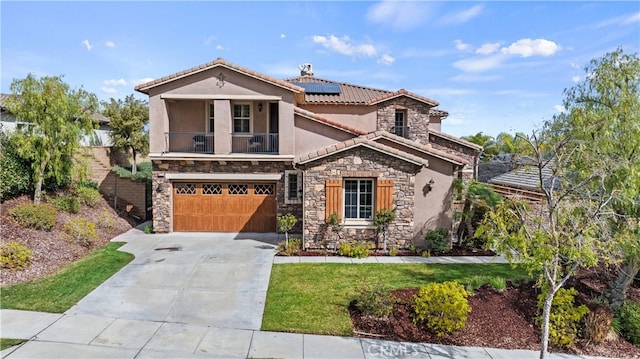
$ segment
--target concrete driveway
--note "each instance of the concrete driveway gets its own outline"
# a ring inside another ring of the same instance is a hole
[[[84,314],[121,319],[201,325],[222,328],[260,330],[261,322],[275,249],[276,238],[274,234],[255,234],[249,235],[217,233],[179,233],[146,235],[135,232],[117,239],[129,242],[119,250],[135,254],[135,259],[129,264],[70,309],[67,314]]]

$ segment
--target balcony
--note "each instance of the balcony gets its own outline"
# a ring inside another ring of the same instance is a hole
[[[165,132],[165,144],[166,152],[177,152],[200,153],[214,153],[214,133],[194,132]]]
[[[278,133],[247,133],[245,134],[232,134],[232,153],[249,153],[272,154],[278,154],[279,150]]]

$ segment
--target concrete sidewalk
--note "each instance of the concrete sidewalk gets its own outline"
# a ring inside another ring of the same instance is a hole
[[[502,257],[436,257],[428,258],[406,257],[372,257],[358,260],[339,257],[274,257],[277,239],[274,235],[202,233],[175,233],[160,235],[147,235],[137,228],[113,240],[128,242],[120,250],[135,254],[134,260],[63,314],[40,313],[12,310],[0,310],[0,334],[1,338],[28,339],[23,345],[1,351],[0,356],[8,358],[398,358],[404,357],[427,358],[538,358],[538,353],[533,351],[447,346],[422,343],[403,343],[368,339],[260,331],[271,268],[274,263],[307,262],[380,263],[503,263]],[[552,358],[579,358],[562,354]]]

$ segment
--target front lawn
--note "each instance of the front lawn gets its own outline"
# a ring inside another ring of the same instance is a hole
[[[125,243],[118,242],[109,244],[92,252],[80,260],[68,265],[52,275],[33,281],[3,287],[0,291],[0,308],[56,313],[62,313],[70,308],[85,296],[132,260],[134,255],[116,250]]]
[[[509,264],[369,264],[301,263],[297,264],[273,264],[261,330],[338,335],[351,335],[351,322],[347,306],[357,291],[365,283],[379,284],[388,289],[411,288],[419,287],[428,283],[455,280],[464,284],[470,282],[474,276],[502,277],[508,280],[519,280],[529,278],[524,270],[511,268]]]

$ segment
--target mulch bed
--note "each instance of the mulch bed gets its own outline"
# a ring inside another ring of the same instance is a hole
[[[23,227],[8,216],[7,212],[17,204],[33,202],[27,195],[3,202],[0,213],[0,238],[2,242],[15,241],[27,246],[33,253],[32,264],[23,270],[15,270],[0,268],[0,286],[14,284],[33,280],[51,274],[66,265],[83,257],[92,251],[105,245],[114,237],[130,229],[137,224],[136,220],[120,215],[108,205],[106,201],[102,200],[94,207],[82,205],[79,214],[71,214],[59,212],[55,227],[50,231],[43,231]],[[99,238],[88,248],[70,241],[63,231],[63,225],[73,218],[82,217],[95,223],[104,210],[108,212],[115,221],[115,227],[110,230],[96,227]]]
[[[509,286],[506,290],[499,292],[487,286],[477,289],[469,299],[469,303],[472,309],[464,328],[451,334],[439,337],[421,325],[413,322],[412,296],[417,292],[418,288],[395,290],[390,293],[398,299],[391,314],[386,318],[376,318],[362,314],[351,304],[349,308],[355,334],[359,336],[405,342],[422,342],[449,345],[491,347],[495,348],[540,350],[540,331],[534,323],[538,290],[528,284],[517,287]],[[640,349],[620,338],[616,338],[599,345],[582,340],[570,349],[552,347],[550,351],[577,354],[624,358],[640,358]]]
[[[429,255],[433,257],[438,256],[494,256],[497,254],[493,251],[477,248],[470,248],[453,246],[451,250],[444,252],[434,252]],[[291,256],[299,256],[303,257],[312,256],[339,256],[338,254],[332,251],[320,250],[305,250],[296,252]],[[421,255],[413,251],[401,250],[394,255],[397,256],[416,256],[420,257]],[[371,251],[369,255],[372,256],[391,256],[386,254],[381,251]],[[278,251],[277,256],[287,256]]]

